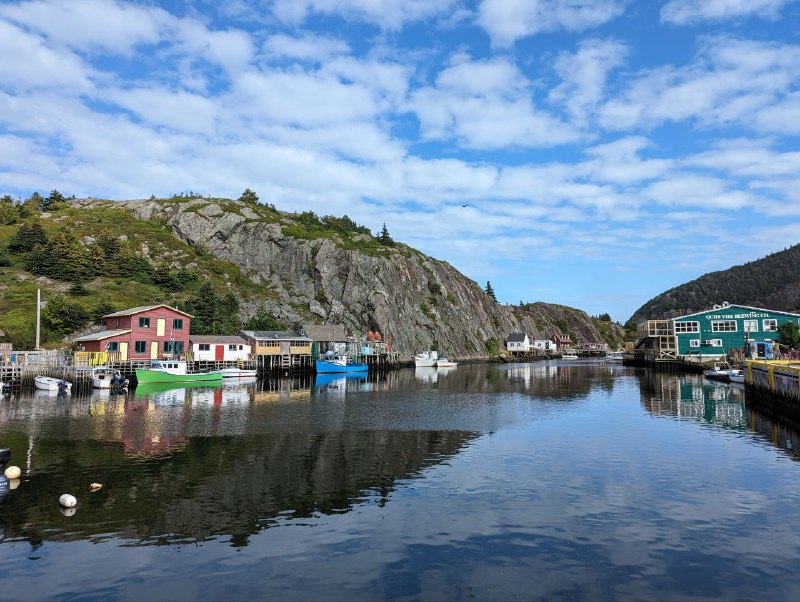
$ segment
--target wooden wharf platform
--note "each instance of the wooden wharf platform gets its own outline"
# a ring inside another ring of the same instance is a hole
[[[745,383],[748,394],[748,401],[752,401],[763,408],[796,419],[800,418],[800,363],[796,360],[749,360],[744,365]]]

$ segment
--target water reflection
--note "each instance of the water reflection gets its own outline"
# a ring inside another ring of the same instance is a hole
[[[649,372],[642,372],[641,381],[641,398],[643,406],[652,414],[658,416],[673,416],[699,420],[729,428],[746,428],[747,424],[745,408],[745,388],[739,385],[709,380],[698,374],[684,374],[680,375]]]

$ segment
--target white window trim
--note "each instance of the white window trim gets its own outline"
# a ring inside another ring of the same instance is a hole
[[[690,340],[689,341],[689,347],[692,348],[699,348],[701,343],[700,339],[692,339]]]
[[[700,332],[700,326],[699,322],[695,321],[679,321],[675,323],[675,330],[676,334],[688,334]],[[691,325],[691,330],[684,330],[678,331],[678,325]]]
[[[763,319],[762,322],[763,332],[776,332],[777,330],[778,323],[777,319]],[[770,328],[767,323],[774,324],[774,328]]]
[[[711,322],[711,331],[715,333],[723,332],[727,333],[734,332],[738,332],[738,323],[734,320],[718,320]],[[718,329],[718,325],[724,324],[728,325],[733,323],[733,330],[726,329],[722,330]]]

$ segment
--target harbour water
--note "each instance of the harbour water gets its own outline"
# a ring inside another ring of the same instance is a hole
[[[800,439],[792,421],[751,408],[742,389],[690,375],[663,374],[581,360],[507,365],[460,365],[454,369],[404,369],[382,376],[233,383],[217,387],[151,389],[124,395],[76,394],[69,398],[23,394],[0,401],[0,447],[9,447],[23,476],[0,505],[0,598],[6,600],[81,599],[126,600],[488,600],[541,599],[800,600],[800,466],[796,452]],[[58,506],[62,492],[79,498],[74,511]],[[104,484],[98,492],[89,492],[91,482]]]

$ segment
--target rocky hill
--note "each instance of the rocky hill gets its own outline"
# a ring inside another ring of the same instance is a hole
[[[713,272],[667,291],[650,300],[637,310],[629,320],[627,324],[635,324],[648,319],[669,318],[707,309],[718,303],[726,302],[782,311],[797,311],[800,307],[800,245],[795,245],[783,251],[723,271]]]
[[[340,227],[336,218],[318,220],[313,214],[287,214],[264,205],[224,199],[180,198],[115,202],[92,199],[71,199],[66,206],[67,217],[44,216],[70,222],[84,229],[83,242],[91,241],[101,233],[90,230],[94,217],[108,211],[123,212],[130,218],[118,219],[117,237],[126,238],[135,224],[145,224],[153,234],[151,241],[128,242],[146,260],[169,270],[200,270],[202,262],[195,257],[211,257],[218,261],[208,278],[222,278],[222,285],[240,298],[241,321],[264,309],[280,323],[342,323],[350,335],[364,336],[368,329],[379,329],[395,350],[405,355],[433,347],[460,358],[485,357],[494,339],[502,344],[509,332],[525,331],[534,338],[548,338],[563,332],[580,342],[608,341],[615,346],[621,341],[621,327],[609,322],[602,323],[581,311],[562,306],[537,303],[516,307],[498,305],[475,283],[447,264],[399,243],[384,244],[363,228]],[[164,229],[188,250],[175,249],[154,234]],[[103,282],[94,282],[93,289],[104,289]],[[105,233],[113,226],[106,221],[103,226]]]

